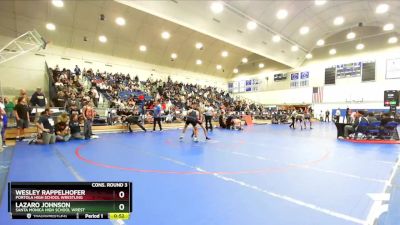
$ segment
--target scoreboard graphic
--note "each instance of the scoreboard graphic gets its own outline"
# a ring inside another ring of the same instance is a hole
[[[8,210],[13,219],[128,219],[132,210],[132,182],[71,182],[67,183],[63,182],[10,182],[8,185]]]

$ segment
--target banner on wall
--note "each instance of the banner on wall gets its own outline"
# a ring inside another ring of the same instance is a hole
[[[386,79],[396,79],[400,78],[400,58],[396,58],[398,59],[387,59],[386,64]]]
[[[256,92],[260,90],[259,86],[261,85],[261,81],[258,79],[250,79],[246,80],[243,80],[231,82],[228,83],[228,89],[229,93],[237,93],[252,92]]]
[[[290,87],[293,88],[303,87],[307,87],[309,84],[309,72],[307,71],[303,71],[305,72],[299,72],[293,73],[290,75],[291,79]]]

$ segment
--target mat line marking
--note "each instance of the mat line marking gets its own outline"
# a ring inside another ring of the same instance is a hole
[[[268,161],[272,162],[281,163],[285,164],[286,166],[304,169],[308,169],[323,173],[333,174],[335,175],[347,177],[362,180],[381,183],[385,183],[388,181],[386,180],[373,178],[360,176],[348,173],[340,172],[340,171],[321,169],[322,168],[313,167],[309,165],[296,164],[283,161],[275,160],[272,159],[267,156],[263,156],[253,155],[241,152],[235,151],[228,151],[217,148],[212,149],[215,150],[226,153],[231,153],[236,155],[243,156],[249,158],[254,158],[260,160]],[[168,139],[164,141],[168,144],[174,144]]]
[[[179,171],[163,170],[147,169],[143,169],[131,167],[124,167],[107,164],[91,160],[84,157],[80,154],[80,151],[83,146],[82,144],[75,149],[75,155],[81,160],[87,163],[97,166],[106,168],[124,170],[144,173],[148,173],[171,174],[194,175],[207,175],[215,173],[222,174],[256,174],[265,173],[280,172],[284,172],[297,167],[292,166],[280,167],[273,167],[257,169],[248,170],[232,171],[212,171],[202,172],[194,170],[195,171]],[[324,160],[328,158],[330,154],[330,151],[325,151],[325,154],[321,158],[311,161],[304,163],[304,165],[313,165],[319,163]],[[115,143],[125,147],[130,145]],[[151,153],[138,149],[147,154]],[[129,146],[132,147],[134,146]]]
[[[383,201],[376,201],[378,202],[374,202],[367,216],[367,221],[366,219],[365,225],[373,225],[375,220],[378,219],[376,216],[381,216],[377,214],[382,207],[384,207],[385,203],[384,205]],[[398,173],[400,170],[400,155],[399,153],[396,164],[393,167],[392,172],[389,179],[385,185],[381,194],[386,194],[390,191],[389,190],[393,183],[396,173]]]
[[[338,212],[320,207],[316,205],[309,203],[284,195],[278,194],[274,192],[271,192],[254,185],[252,185],[242,181],[216,173],[212,173],[210,174],[219,179],[223,180],[227,182],[231,182],[256,191],[260,192],[279,199],[284,200],[297,205],[328,215],[334,217],[362,225],[366,222],[364,220],[354,217]],[[207,173],[210,172],[201,168],[193,166],[181,161],[177,160],[167,157],[154,153],[145,152],[144,150],[140,149],[140,151],[163,160],[171,162],[175,164],[199,171],[200,172]]]
[[[246,157],[265,161],[269,161],[279,163],[283,163],[287,165],[304,169],[308,169],[324,173],[334,174],[335,175],[347,177],[357,179],[375,182],[382,183],[386,183],[387,181],[388,180],[376,179],[377,178],[364,177],[348,173],[341,172],[333,170],[328,170],[315,167],[312,167],[307,165],[295,164],[283,161],[275,160],[268,157],[252,155],[245,153],[233,151],[230,153],[237,155]],[[231,152],[218,149],[213,149],[215,150],[223,152]]]
[[[223,180],[227,182],[231,182],[253,190],[260,192],[279,199],[284,200],[297,205],[317,211],[321,213],[341,219],[353,222],[359,224],[364,224],[365,222],[364,220],[331,210],[320,207],[313,204],[302,201],[285,195],[278,194],[274,192],[271,192],[254,185],[249,184],[245,182],[232,178],[216,173],[210,175],[212,175],[217,178]],[[196,170],[200,172],[209,172],[199,167],[192,166],[183,162],[167,157],[158,155],[158,157],[164,160]]]
[[[395,162],[388,161],[382,160],[371,160],[367,159],[364,161],[368,161],[380,163],[394,165],[397,163]],[[252,145],[256,145],[264,147],[271,147],[262,143],[251,143]],[[356,157],[352,156],[344,156],[346,157],[342,157],[343,160],[343,158],[348,159],[353,159]],[[338,150],[343,152],[345,151],[340,148],[337,148],[334,150],[338,151]],[[286,150],[294,150],[291,148],[283,148]],[[322,146],[325,147],[333,147],[331,146]],[[396,153],[400,152],[400,150],[395,151],[398,152]],[[235,143],[240,143],[238,142],[237,142]]]
[[[59,149],[53,146],[51,148],[55,153],[57,157],[71,173],[78,181],[82,182],[86,182],[87,180],[83,178],[83,176],[79,174],[79,173],[72,165],[64,155],[63,156]],[[125,222],[122,220],[113,220],[109,219],[110,222],[114,225],[125,225]]]

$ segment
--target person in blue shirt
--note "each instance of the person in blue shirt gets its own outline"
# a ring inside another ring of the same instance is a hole
[[[155,105],[153,111],[153,131],[155,131],[156,125],[156,123],[158,123],[160,131],[162,131],[161,120],[161,112],[162,110],[160,102],[157,100],[155,103]]]

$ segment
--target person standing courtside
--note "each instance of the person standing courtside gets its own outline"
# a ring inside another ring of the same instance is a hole
[[[344,117],[343,122],[344,123],[345,123],[349,124],[351,120],[351,112],[348,106],[346,109],[345,119]]]
[[[85,139],[90,139],[90,138],[92,135],[92,130],[93,120],[96,114],[91,102],[87,101],[85,106],[84,106],[82,110],[84,119],[84,133]]]
[[[22,96],[18,97],[18,98],[16,106],[14,108],[14,113],[17,123],[17,135],[16,137],[17,141],[22,141],[24,138],[25,132],[24,134],[25,128],[28,128],[29,124],[29,109],[27,105],[26,98]]]
[[[207,105],[205,109],[205,116],[206,128],[207,130],[211,130],[212,132],[213,128],[212,124],[212,120],[214,113],[214,109],[208,102]]]
[[[295,111],[294,109],[293,112],[291,114],[291,119],[292,121],[289,127],[295,129],[295,124],[297,113],[296,109]]]
[[[340,118],[341,114],[340,108],[338,108],[335,112],[335,123],[339,123],[340,122]]]
[[[159,101],[157,100],[155,103],[155,105],[153,111],[153,131],[155,131],[156,125],[156,123],[158,123],[160,131],[162,131],[161,120],[161,113],[162,109]]]
[[[327,109],[325,112],[325,122],[330,122],[330,111]]]

